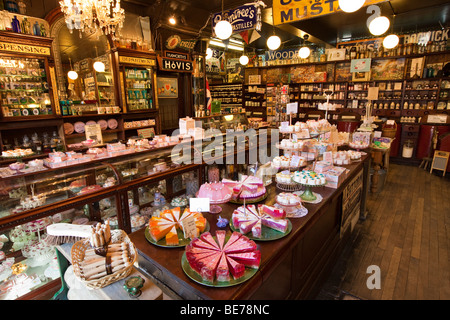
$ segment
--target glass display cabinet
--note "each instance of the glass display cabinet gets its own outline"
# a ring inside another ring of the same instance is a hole
[[[216,129],[225,132],[228,130],[246,130],[249,123],[245,112],[239,112],[241,113],[220,114],[202,117],[198,117],[194,119],[202,122],[202,127],[205,131],[205,136],[208,136],[208,132],[212,129]]]
[[[22,34],[11,34],[4,31],[0,31],[0,37],[6,39],[6,44],[0,51],[0,94],[1,116],[5,121],[13,119],[18,120],[49,118],[55,117],[58,110],[54,109],[52,85],[52,77],[49,75],[54,72],[54,67],[49,65],[49,59],[51,56],[51,48],[52,39],[39,37],[39,45],[33,46],[29,43],[36,43],[36,39]]]
[[[117,185],[119,178],[111,165],[99,163],[51,169],[38,165],[43,163],[42,159],[41,162],[37,161],[29,161],[33,164],[16,163],[12,164],[8,167],[2,169],[2,178],[0,178],[1,191],[0,194],[0,224],[2,218],[18,215],[31,214],[34,212],[43,212],[47,211],[59,203],[81,196]],[[16,171],[23,173],[18,175]]]

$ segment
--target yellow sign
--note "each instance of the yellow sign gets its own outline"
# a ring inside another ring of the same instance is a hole
[[[156,60],[152,59],[143,58],[133,57],[124,56],[120,56],[119,58],[119,62],[122,63],[128,63],[137,65],[150,66],[156,66]]]
[[[29,45],[10,43],[4,42],[0,42],[0,51],[5,51],[17,53],[24,53],[36,55],[43,55],[50,56],[50,48],[48,47],[33,46]]]
[[[342,11],[339,7],[338,0],[317,0],[313,1],[309,0],[273,0],[273,4],[274,24],[277,25],[313,18],[333,13]],[[366,0],[364,6],[366,6],[387,1],[388,0]]]

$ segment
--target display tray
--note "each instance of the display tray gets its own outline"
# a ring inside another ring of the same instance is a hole
[[[245,199],[245,204],[253,204],[259,202],[260,202],[266,199],[268,195],[267,191],[264,195],[257,198]],[[229,202],[235,204],[244,204],[244,199],[240,199],[234,200],[235,199],[230,199]]]
[[[158,241],[155,241],[151,236],[149,232],[148,225],[145,229],[145,237],[147,241],[154,245],[166,248],[177,248],[184,247],[190,243],[191,239],[187,238],[184,237],[184,233],[181,229],[177,229],[178,238],[179,240],[179,244],[177,245],[167,245],[166,242],[165,238],[162,239]],[[206,223],[205,230],[202,232],[206,232],[210,230],[210,225],[208,221]]]
[[[291,221],[288,219],[288,227],[285,233],[272,229],[266,226],[262,225],[261,230],[261,238],[254,237],[251,232],[244,234],[247,237],[252,240],[259,241],[271,241],[280,239],[286,236],[290,233],[292,229],[292,225]],[[231,218],[229,224],[231,230],[236,232],[240,232],[240,230],[235,228],[232,222]]]

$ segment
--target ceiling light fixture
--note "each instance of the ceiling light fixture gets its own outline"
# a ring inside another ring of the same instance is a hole
[[[70,70],[67,75],[68,75],[68,78],[72,80],[76,80],[78,78],[78,74],[75,70],[74,72],[71,61],[71,59],[69,56]]]
[[[222,1],[222,3],[221,20],[215,25],[214,30],[216,36],[222,40],[226,40],[227,39],[231,36],[233,31],[232,26],[230,22],[226,20],[223,20],[224,13],[223,6],[223,0]]]
[[[274,21],[273,8],[273,3],[272,5],[272,19],[273,35],[268,38],[266,43],[268,48],[273,51],[273,50],[277,50],[280,46],[281,44],[281,40],[275,33]]]
[[[124,9],[120,7],[120,0],[63,0],[59,2],[61,10],[65,17],[65,21],[70,33],[72,33],[74,28],[80,30],[80,38],[83,32],[101,31],[104,35],[111,35],[114,41],[115,40],[123,26],[125,15]]]
[[[395,34],[391,34],[387,36],[386,36],[383,41],[383,46],[387,49],[392,49],[396,47],[399,43],[399,37]]]
[[[339,6],[342,11],[349,13],[354,12],[358,10],[364,5],[365,1],[366,0],[339,0]]]
[[[239,60],[240,64],[245,66],[246,65],[248,64],[249,60],[248,56],[244,54],[239,58]]]
[[[388,18],[384,16],[379,16],[371,21],[369,25],[369,31],[374,35],[381,35],[385,33],[389,28],[390,24],[390,22]]]
[[[100,61],[96,61],[95,63],[94,61],[93,67],[95,71],[100,72],[104,72],[105,70],[105,65],[104,63]],[[98,57],[98,55],[97,46],[95,46],[96,56],[97,59]]]
[[[309,48],[307,47],[302,47],[299,51],[299,57],[303,59],[305,59],[309,57],[311,52]]]
[[[173,16],[172,16],[168,19],[170,20],[168,20],[171,25],[175,25],[177,22],[176,18]]]

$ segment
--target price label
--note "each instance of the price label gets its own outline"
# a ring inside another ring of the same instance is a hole
[[[298,111],[298,102],[294,102],[296,103],[291,103],[287,104],[287,112],[285,113],[289,114],[292,113],[296,114]]]
[[[195,223],[195,219],[194,216],[191,216],[183,220],[183,224],[184,236],[186,238],[194,239],[196,237],[198,237],[198,230]]]
[[[210,210],[210,199],[208,198],[190,198],[190,209],[197,212],[209,212]]]

